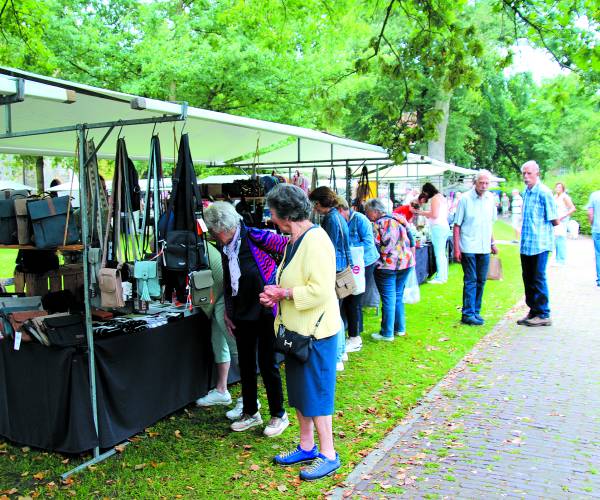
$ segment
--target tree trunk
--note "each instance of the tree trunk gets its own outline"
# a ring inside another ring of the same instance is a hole
[[[44,160],[42,156],[36,157],[36,172],[37,192],[41,194],[44,190]]]
[[[428,141],[428,156],[436,160],[445,161],[445,151],[446,133],[449,117],[449,110],[452,93],[443,94],[436,102],[434,109],[442,111],[442,118],[436,127],[437,131],[437,136],[436,140]]]

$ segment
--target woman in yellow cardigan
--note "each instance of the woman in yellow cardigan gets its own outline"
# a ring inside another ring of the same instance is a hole
[[[337,334],[340,322],[338,302],[335,290],[335,252],[330,239],[324,230],[310,222],[311,205],[304,191],[296,186],[282,183],[270,191],[266,200],[271,211],[273,221],[281,231],[290,235],[283,262],[279,265],[277,285],[265,286],[260,302],[267,306],[277,306],[279,311],[275,320],[275,332],[282,322],[287,329],[302,335],[315,337],[309,359],[303,364],[291,356],[286,356],[285,363],[287,392],[290,406],[295,407],[300,427],[300,444],[295,448],[274,457],[274,463],[284,466],[300,463],[312,462],[310,466],[300,471],[300,478],[304,480],[315,480],[334,473],[340,466],[340,459],[334,448],[332,426],[335,393]],[[314,435],[315,427],[319,438],[320,451],[315,444]]]

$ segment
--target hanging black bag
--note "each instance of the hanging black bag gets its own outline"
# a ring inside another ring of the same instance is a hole
[[[172,190],[167,211],[165,217],[168,222],[165,226],[166,232],[163,236],[164,263],[167,270],[185,272],[186,275],[195,270],[207,267],[207,261],[204,242],[198,234],[196,218],[196,211],[202,212],[202,202],[193,166],[188,135],[184,133],[181,137],[179,148],[177,165],[172,180]],[[172,225],[170,220],[173,216]]]

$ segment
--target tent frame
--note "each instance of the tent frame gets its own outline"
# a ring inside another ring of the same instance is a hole
[[[88,364],[93,424],[99,440],[95,354],[89,296],[89,281],[88,255],[89,233],[88,208],[85,172],[87,165],[91,158],[85,159],[85,150],[86,132],[93,129],[109,128],[96,148],[97,152],[116,127],[121,127],[169,122],[186,121],[188,104],[184,101],[181,105],[181,113],[177,115],[164,115],[160,117],[156,117],[93,123],[84,123],[61,127],[16,132],[12,132],[10,103],[4,103],[7,129],[6,133],[0,135],[0,142],[2,139],[76,131],[80,145],[78,162],[79,166],[80,202],[83,250],[84,304],[86,335],[88,350]],[[63,480],[75,473],[81,471],[114,455],[116,451],[115,447],[101,454],[99,446],[93,449],[93,457],[87,461],[61,475]],[[127,440],[122,446],[128,444]]]

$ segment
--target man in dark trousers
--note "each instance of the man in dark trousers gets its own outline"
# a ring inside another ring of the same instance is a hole
[[[549,302],[549,294],[546,277],[546,269],[549,253],[554,247],[554,231],[553,227],[559,224],[556,204],[551,190],[541,182],[539,165],[532,160],[523,164],[521,171],[526,188],[523,194],[523,218],[520,249],[523,281],[525,290],[526,302],[530,310],[526,316],[516,322],[517,324],[529,326],[551,326]]]

